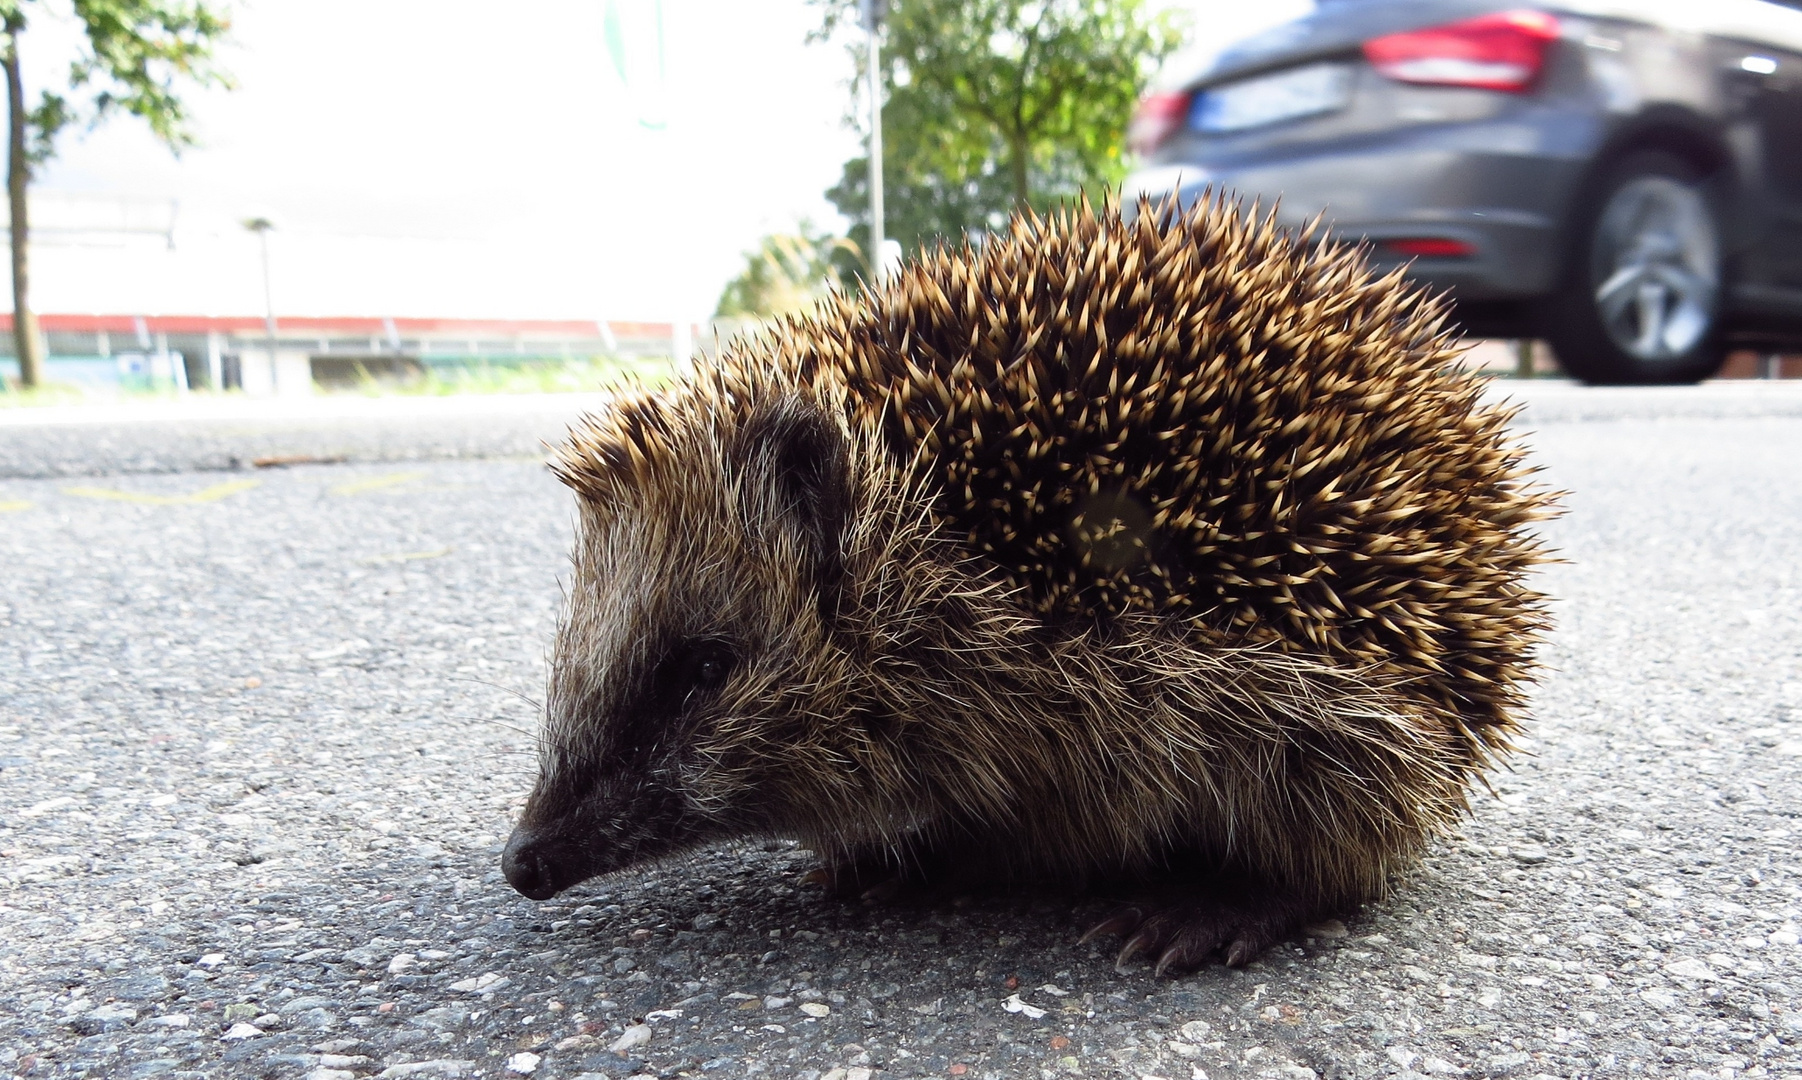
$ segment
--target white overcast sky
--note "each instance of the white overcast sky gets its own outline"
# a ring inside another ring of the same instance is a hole
[[[279,313],[645,319],[705,315],[756,239],[807,218],[835,229],[843,224],[821,195],[860,146],[843,124],[851,62],[840,44],[806,44],[818,10],[800,0],[664,0],[670,75],[667,130],[646,132],[605,54],[600,0],[255,0],[234,5],[232,42],[221,52],[238,88],[190,96],[200,144],[174,159],[133,119],[120,116],[93,133],[69,132],[35,187],[34,306],[41,312],[261,314],[262,282],[255,241],[238,223],[255,214],[272,219],[273,292]],[[27,79],[41,85],[66,62],[72,31],[50,0],[23,41]],[[1294,14],[1308,0],[1271,0],[1252,12],[1235,0],[1196,0],[1198,26],[1223,37]],[[56,234],[54,225],[164,218],[175,203],[174,248],[160,238]]]

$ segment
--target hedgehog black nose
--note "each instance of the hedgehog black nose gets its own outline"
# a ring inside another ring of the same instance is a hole
[[[540,901],[550,898],[560,891],[559,880],[565,876],[560,872],[555,855],[557,845],[547,842],[524,829],[515,829],[502,854],[502,870],[509,883],[520,893],[530,899]]]

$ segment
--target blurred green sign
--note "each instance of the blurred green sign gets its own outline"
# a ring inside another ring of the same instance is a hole
[[[606,0],[603,15],[603,34],[609,58],[627,92],[637,122],[646,129],[661,130],[667,126],[667,78],[662,6],[661,0]]]

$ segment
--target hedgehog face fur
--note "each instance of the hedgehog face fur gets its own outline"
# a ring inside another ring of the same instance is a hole
[[[769,829],[768,808],[732,795],[752,778],[725,775],[719,754],[707,750],[729,718],[770,711],[806,711],[804,696],[793,693],[811,674],[797,659],[819,655],[828,641],[818,598],[827,572],[828,507],[824,493],[841,485],[842,462],[813,416],[769,414],[722,441],[720,432],[689,429],[680,451],[656,463],[661,472],[628,495],[584,503],[570,609],[558,636],[541,779],[514,840],[516,849],[534,836],[532,863],[513,878],[527,895],[548,896],[584,878],[711,839]]]
[[[1394,276],[1373,280],[1356,251],[1296,238],[1218,201],[1181,215],[1144,206],[1131,224],[1112,209],[1017,219],[1011,237],[924,258],[863,301],[838,296],[814,315],[732,348],[671,388],[629,396],[584,422],[552,462],[581,504],[575,573],[554,658],[538,782],[502,862],[524,894],[543,899],[588,877],[713,840],[750,836],[796,837],[820,853],[829,883],[855,889],[893,877],[937,885],[1046,880],[1165,890],[1099,928],[1130,933],[1122,958],[1152,949],[1159,969],[1193,967],[1218,951],[1239,964],[1301,922],[1370,899],[1466,810],[1466,792],[1514,732],[1543,606],[1524,578],[1542,554],[1529,525],[1550,511],[1473,377],[1459,373],[1435,303]]]

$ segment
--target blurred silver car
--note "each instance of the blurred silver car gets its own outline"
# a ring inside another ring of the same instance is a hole
[[[1280,203],[1280,219],[1298,225],[1321,213],[1336,236],[1367,239],[1378,264],[1408,263],[1411,277],[1451,291],[1459,319],[1475,335],[1548,339],[1565,371],[1596,383],[1687,382],[1715,373],[1731,343],[1778,348],[1802,343],[1802,10],[1768,0],[1567,0],[1530,4],[1456,0],[1322,0],[1311,14],[1235,44],[1202,62],[1171,63],[1133,120],[1128,137],[1142,164],[1125,186],[1126,199],[1178,192],[1185,204],[1211,188]]]

